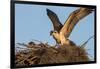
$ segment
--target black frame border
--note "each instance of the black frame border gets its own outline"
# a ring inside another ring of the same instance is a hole
[[[68,65],[75,65],[79,64],[77,65],[83,64],[87,64],[96,63],[97,61],[97,55],[95,54],[97,54],[96,50],[97,52],[96,45],[97,47],[96,38],[97,38],[96,35],[97,35],[96,32],[96,14],[97,16],[96,11],[96,5],[87,5],[73,4],[61,3],[57,3],[43,2],[38,2],[34,1],[36,2],[32,1],[17,1],[11,0],[10,3],[10,20],[11,22],[10,27],[11,25],[10,29],[11,33],[10,31],[10,68],[24,68],[37,67],[52,66]],[[15,60],[15,46],[14,48],[15,44],[15,4],[29,4],[42,5],[57,6],[64,6],[77,7],[81,7],[79,6],[83,7],[87,7],[94,8],[94,13],[95,11],[94,16],[94,24],[95,22],[94,27],[94,61],[84,62],[79,62],[71,63],[67,63],[53,64],[48,64],[34,65],[30,66],[16,67],[14,62]]]

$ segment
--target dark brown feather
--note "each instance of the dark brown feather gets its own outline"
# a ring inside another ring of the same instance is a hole
[[[55,30],[58,32],[60,31],[63,26],[59,20],[57,15],[52,11],[48,9],[47,10],[47,14],[50,19],[52,22],[54,29]]]
[[[62,28],[60,32],[61,32],[65,35],[63,36],[66,36],[67,39],[70,35],[72,31],[78,22],[85,17],[91,13],[92,13],[93,9],[92,8],[88,8],[80,7],[80,8],[71,13],[69,17]]]

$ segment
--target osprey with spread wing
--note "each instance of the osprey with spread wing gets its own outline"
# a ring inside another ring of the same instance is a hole
[[[71,44],[76,44],[74,43],[70,40],[68,38],[70,35],[75,26],[81,19],[85,17],[91,13],[92,13],[93,9],[91,8],[86,8],[80,7],[80,8],[72,12],[66,21],[65,21],[64,25],[62,25],[57,15],[52,11],[48,9],[47,10],[47,14],[50,19],[52,22],[54,29],[54,31],[52,31],[51,30],[50,35],[54,36],[52,37],[57,41],[55,42],[62,45],[66,44],[68,45]]]

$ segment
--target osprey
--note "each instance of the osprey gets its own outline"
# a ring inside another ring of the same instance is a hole
[[[90,14],[93,10],[92,8],[86,8],[80,7],[80,8],[72,12],[68,18],[65,22],[64,25],[62,25],[57,15],[52,11],[48,9],[47,10],[47,14],[50,19],[52,22],[54,29],[54,31],[52,31],[51,30],[50,35],[54,36],[52,37],[57,41],[55,42],[62,45],[66,44],[69,45],[70,44],[74,44],[72,45],[76,44],[74,43],[70,40],[68,38],[70,35],[75,26],[81,19]]]

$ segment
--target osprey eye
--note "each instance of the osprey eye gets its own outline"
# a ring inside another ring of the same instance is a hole
[[[57,33],[57,31],[54,31],[54,33]]]

